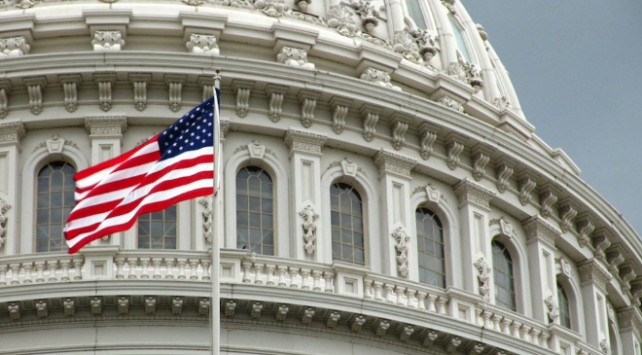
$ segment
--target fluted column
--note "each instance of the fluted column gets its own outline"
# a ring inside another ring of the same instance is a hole
[[[481,261],[487,265],[492,264],[490,245],[490,240],[488,234],[490,203],[495,194],[489,190],[466,179],[464,179],[454,186],[454,191],[458,199],[458,207],[460,212],[461,234],[461,271],[453,274],[453,284],[463,284],[465,290],[477,294],[484,296],[484,291],[480,289],[480,284],[479,279],[480,273],[475,265],[483,266]]]
[[[409,265],[409,253],[416,254],[416,238],[410,234],[413,213],[410,204],[410,172],[418,163],[413,159],[382,149],[375,157],[374,161],[379,170],[380,208],[380,223],[382,243],[382,273],[404,278],[409,278],[409,272],[416,276],[417,271],[416,265]]]
[[[606,285],[610,281],[611,277],[608,271],[595,260],[590,260],[578,265],[578,271],[580,275],[581,287],[581,291],[583,302],[585,319],[584,320],[586,336],[587,341],[595,347],[600,348],[600,343],[604,341],[608,342],[609,338],[607,308]]]
[[[0,124],[0,239],[2,239],[4,244],[0,249],[0,255],[13,255],[18,253],[18,240],[19,235],[17,214],[20,209],[20,201],[17,193],[19,190],[19,167],[18,163],[20,148],[20,142],[25,134],[25,127],[21,121]]]
[[[120,116],[98,116],[94,117],[85,117],[85,127],[88,131],[91,142],[91,158],[90,165],[95,165],[104,161],[108,160],[121,154],[122,136],[127,127],[127,121],[126,117]],[[93,241],[90,245],[121,245],[122,233],[117,233],[108,238],[104,238]],[[135,238],[128,238],[128,243],[130,248],[134,248],[135,244]]]
[[[533,316],[535,319],[545,324],[549,323],[549,316],[552,322],[559,323],[556,316],[557,304],[557,283],[555,277],[555,261],[554,257],[556,249],[555,240],[560,237],[560,233],[537,215],[528,219],[523,225],[525,231],[527,236],[527,248],[529,268],[529,280],[538,280],[540,281],[531,283],[531,296]]]
[[[284,139],[290,150],[289,156],[291,176],[290,193],[290,213],[296,214],[290,218],[292,234],[290,238],[290,256],[296,259],[322,262],[324,253],[331,253],[331,250],[323,250],[323,243],[316,239],[320,237],[316,226],[320,224],[319,218],[321,209],[321,190],[320,185],[321,177],[320,164],[322,148],[328,136],[290,129],[286,133]]]

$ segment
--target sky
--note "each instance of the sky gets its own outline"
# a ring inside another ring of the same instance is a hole
[[[642,235],[642,0],[461,0],[473,20],[483,26],[495,51],[508,71],[526,118],[536,129],[535,133],[553,148],[561,148],[581,170],[580,178],[600,194]]]

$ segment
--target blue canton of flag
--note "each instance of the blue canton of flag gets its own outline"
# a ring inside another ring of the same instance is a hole
[[[209,98],[198,106],[190,111],[160,134],[158,140],[161,152],[161,160],[169,159],[186,152],[200,149],[207,146],[213,146],[213,98]]]

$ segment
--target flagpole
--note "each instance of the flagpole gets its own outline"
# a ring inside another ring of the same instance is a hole
[[[214,149],[214,175],[213,190],[212,213],[211,219],[212,221],[212,247],[211,251],[212,257],[212,271],[211,275],[212,285],[211,289],[212,295],[211,309],[212,329],[212,355],[220,355],[220,255],[218,219],[219,201],[218,190],[220,186],[221,165],[220,148],[221,139],[220,134],[220,125],[219,104],[216,89],[220,89],[220,69],[215,69],[213,93],[214,103],[214,137],[213,141]]]

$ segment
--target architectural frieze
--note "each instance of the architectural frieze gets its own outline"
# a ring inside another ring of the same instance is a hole
[[[527,219],[523,224],[524,229],[526,233],[527,241],[530,242],[536,240],[541,241],[547,244],[552,247],[555,247],[556,242],[561,236],[560,232],[540,218],[540,217],[536,215]]]
[[[380,176],[385,173],[389,173],[401,176],[410,179],[412,170],[417,164],[416,160],[394,153],[382,149],[375,155],[374,160],[375,165],[378,167]]]
[[[284,136],[284,142],[292,152],[294,151],[312,154],[321,155],[321,150],[327,139],[327,136],[320,134],[304,131],[300,131],[293,129],[289,129]]]
[[[19,144],[21,140],[26,134],[26,129],[22,121],[12,122],[0,123],[0,145],[14,144],[15,145]]]
[[[127,130],[127,118],[123,116],[94,116],[94,117],[85,117],[85,127],[92,137],[102,136],[113,137],[119,137]]]
[[[598,262],[593,260],[588,261],[578,265],[578,270],[580,277],[580,282],[583,284],[590,282],[594,283],[595,285],[603,291],[606,291],[606,284],[609,283],[612,277],[608,270],[601,266]]]
[[[464,179],[455,185],[453,189],[455,194],[457,195],[459,207],[467,203],[472,203],[485,209],[490,209],[490,201],[496,196],[493,192],[472,182],[467,179]]]

